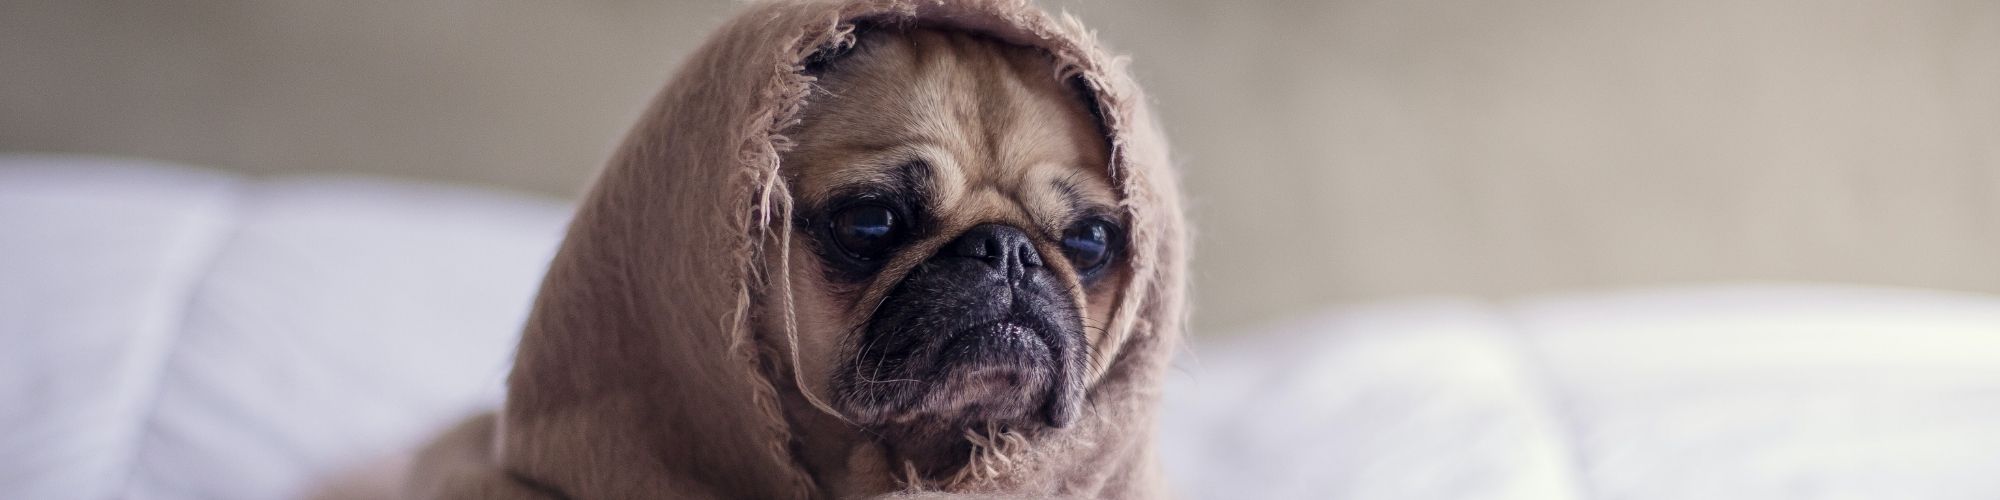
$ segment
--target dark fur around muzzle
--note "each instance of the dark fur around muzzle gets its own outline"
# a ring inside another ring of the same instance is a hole
[[[841,410],[877,431],[902,435],[953,436],[978,426],[1020,427],[1039,423],[1054,427],[1067,426],[1080,410],[1085,349],[1081,313],[1069,289],[1047,265],[1026,234],[1013,226],[986,224],[967,231],[910,272],[887,296],[857,341],[859,350],[834,380]]]

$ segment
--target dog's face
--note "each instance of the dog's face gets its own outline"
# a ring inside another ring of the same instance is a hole
[[[895,447],[961,439],[966,429],[1062,427],[1075,418],[1082,405],[1092,353],[1128,273],[1122,254],[1127,225],[1106,172],[1108,144],[1079,92],[1058,78],[1052,60],[1041,52],[962,34],[912,30],[865,34],[855,49],[827,63],[799,124],[787,131],[795,146],[784,155],[786,177],[795,200],[793,246],[789,253],[800,350],[797,367],[806,388]]]

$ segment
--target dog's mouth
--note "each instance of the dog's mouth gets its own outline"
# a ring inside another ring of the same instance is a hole
[[[999,282],[987,287],[966,287],[946,270],[932,270],[929,274],[910,277],[884,301],[858,339],[852,359],[834,378],[837,404],[858,423],[889,433],[956,435],[967,429],[993,425],[1016,428],[1029,425],[1066,426],[1080,404],[1084,349],[1080,311],[1050,276],[1018,282]]]
[[[1013,366],[1025,364],[1045,367],[1054,358],[1048,344],[1042,337],[1042,333],[1023,323],[1010,321],[1000,321],[975,326],[954,332],[941,342],[940,363],[939,369],[961,372],[965,370],[964,364]]]
[[[940,342],[940,351],[932,365],[932,380],[942,381],[930,389],[950,393],[944,397],[927,398],[933,403],[914,416],[973,416],[990,420],[1006,421],[1030,417],[1046,397],[1055,370],[1055,355],[1041,332],[1020,323],[997,322],[961,330]]]
[[[1064,333],[1040,321],[1013,319],[987,322],[934,335],[889,328],[898,339],[878,338],[855,358],[840,399],[846,412],[859,418],[862,423],[877,426],[972,426],[983,423],[1011,424],[1035,421],[1050,403],[1052,390],[1064,381],[1063,359],[1074,354],[1062,352]]]

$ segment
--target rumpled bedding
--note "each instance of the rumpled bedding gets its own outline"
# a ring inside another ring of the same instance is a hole
[[[1239,332],[1202,332],[1171,374],[1161,435],[1168,477],[1187,498],[1489,499],[2000,499],[2000,296],[1821,284],[1726,284],[1547,296],[1501,303],[1443,296],[1341,306]],[[384,179],[317,177],[258,180],[156,162],[76,156],[0,155],[0,430],[0,499],[264,499],[301,497],[329,476],[394,455],[453,421],[496,403],[518,327],[568,214],[568,204],[523,195]]]
[[[1182,491],[1196,498],[1492,499],[1550,500],[1988,499],[2000,498],[2000,298],[1967,294],[1827,285],[1763,284],[1674,288],[1558,296],[1498,304],[1442,298],[1344,307],[1197,347],[1168,391],[1165,457]]]

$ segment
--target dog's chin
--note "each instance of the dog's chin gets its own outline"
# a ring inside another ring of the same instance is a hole
[[[876,379],[862,381],[861,391],[875,397],[847,398],[849,414],[862,416],[862,424],[901,434],[953,433],[957,429],[994,425],[1006,427],[1028,424],[1038,419],[1046,406],[1058,369],[1055,349],[1047,335],[1053,334],[1019,322],[1001,321],[973,326],[931,338],[900,361],[896,375],[883,373]],[[882,365],[882,360],[856,360],[856,366]]]
[[[927,399],[932,402],[913,418],[965,423],[1007,423],[1033,419],[1038,415],[1047,398],[1055,369],[1055,358],[1049,342],[1043,338],[1044,333],[1022,324],[1010,322],[996,322],[959,331],[944,340],[930,380],[940,381],[930,387]]]
[[[840,399],[844,412],[853,417],[899,456],[912,462],[928,475],[952,469],[964,461],[969,449],[968,433],[1019,432],[1064,424],[1053,419],[1068,415],[1063,389],[1064,351],[1075,344],[1063,344],[1065,332],[1057,328],[1035,326],[1036,321],[1001,320],[931,335],[898,328],[886,329],[913,344],[899,356],[854,359],[855,367],[881,367],[880,376],[860,377],[873,371],[865,368],[856,373],[858,379]]]

